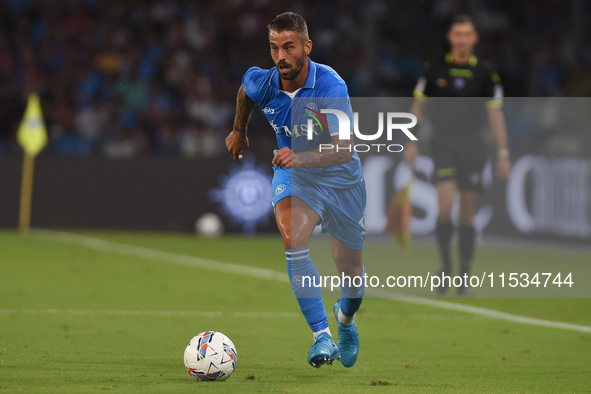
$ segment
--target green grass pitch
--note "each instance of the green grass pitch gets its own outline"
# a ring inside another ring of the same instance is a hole
[[[286,282],[179,264],[123,251],[103,250],[100,242],[92,247],[63,243],[57,236],[32,233],[27,237],[11,231],[0,231],[0,393],[346,393],[591,393],[591,333],[517,323],[440,308],[386,299],[366,299],[357,315],[361,344],[358,363],[348,370],[338,363],[315,370],[305,362],[313,339]],[[282,245],[278,238],[241,238],[201,239],[189,234],[89,232],[88,236],[127,245],[286,273]],[[191,337],[204,330],[222,331],[232,339],[238,350],[237,370],[226,382],[196,382],[186,373],[182,358],[185,345]],[[535,318],[591,326],[591,303],[589,299],[489,299],[449,300]],[[524,259],[590,262],[589,253],[571,252],[520,251],[482,248],[478,253],[479,268],[500,261],[510,264]],[[400,264],[435,264],[437,253],[431,246],[416,246],[411,256],[400,256]],[[394,267],[400,252],[391,244],[367,252],[365,259],[390,258]],[[327,246],[317,246],[311,255],[327,253]],[[336,336],[336,322],[329,311],[330,327]],[[334,299],[326,299],[328,312]]]

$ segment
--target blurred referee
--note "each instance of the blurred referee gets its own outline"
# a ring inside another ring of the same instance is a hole
[[[468,274],[474,253],[475,235],[473,220],[477,207],[479,195],[483,192],[482,174],[487,161],[487,146],[479,130],[487,118],[493,133],[497,148],[496,175],[499,180],[507,180],[511,167],[507,143],[505,119],[502,110],[503,89],[498,76],[488,63],[476,57],[473,52],[479,38],[472,19],[466,15],[457,15],[452,21],[446,37],[452,50],[442,59],[424,65],[424,72],[414,91],[415,98],[411,111],[420,123],[428,97],[444,97],[448,99],[433,99],[430,105],[431,119],[435,129],[431,142],[431,152],[435,167],[434,180],[438,196],[439,213],[436,230],[441,256],[441,272],[447,275],[453,275],[450,251],[450,245],[454,230],[450,217],[454,195],[458,189],[460,193],[459,238],[459,248],[461,263],[461,275]],[[415,141],[409,141],[404,151],[405,162],[411,167],[418,153],[418,147]],[[458,291],[463,295],[468,294],[468,288],[462,286]],[[446,281],[439,289],[443,293],[450,284]]]

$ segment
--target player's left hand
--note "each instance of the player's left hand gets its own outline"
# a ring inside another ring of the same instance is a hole
[[[299,167],[301,164],[301,162],[296,154],[291,151],[291,149],[284,147],[276,152],[273,159],[272,164],[280,168],[284,168]]]
[[[511,169],[511,162],[509,158],[507,157],[498,157],[496,163],[496,173],[497,179],[504,181],[508,179]]]
[[[243,158],[242,154],[249,146],[249,141],[245,134],[239,132],[235,130],[232,131],[225,140],[226,146],[229,152],[231,153],[235,160],[239,160]]]

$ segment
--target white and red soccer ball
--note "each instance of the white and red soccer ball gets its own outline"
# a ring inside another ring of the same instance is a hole
[[[213,331],[207,331],[199,334],[190,340],[184,352],[184,358],[185,366],[189,374],[195,379],[199,381],[205,381],[224,380],[230,377],[235,370],[237,359],[237,351],[232,341],[222,333]]]

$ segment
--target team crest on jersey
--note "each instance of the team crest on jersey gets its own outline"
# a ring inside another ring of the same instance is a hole
[[[456,88],[457,89],[462,89],[464,88],[466,84],[466,80],[463,78],[459,77],[454,79],[454,85]]]
[[[316,103],[313,102],[308,104],[305,107],[305,112],[310,115],[311,115],[318,111],[318,107]]]
[[[328,125],[325,118],[324,118],[318,110],[318,106],[314,103],[309,103],[304,109],[305,113],[316,121],[316,124],[320,127],[320,131],[325,131],[323,130],[329,131],[328,129]]]
[[[275,195],[278,195],[282,193],[286,190],[286,185],[284,184],[280,184],[275,190]]]

